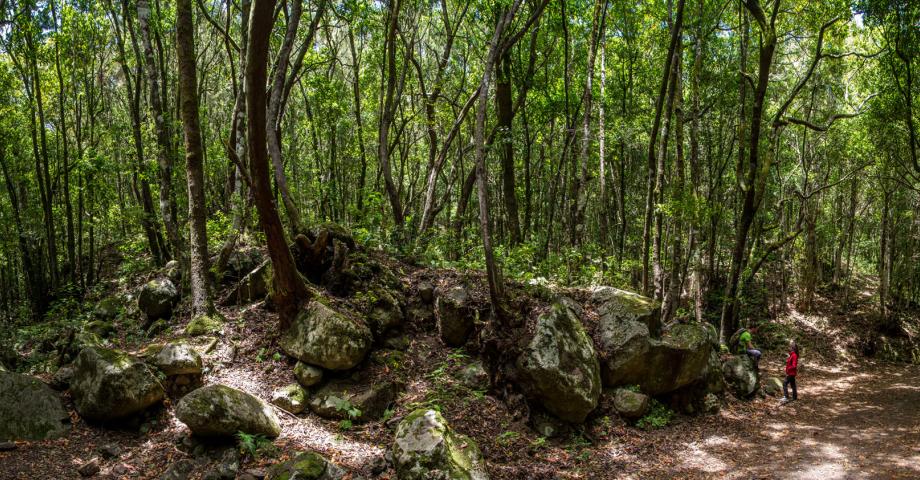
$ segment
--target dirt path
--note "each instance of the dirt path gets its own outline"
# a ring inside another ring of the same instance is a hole
[[[783,406],[774,398],[753,401],[744,408],[724,411],[719,421],[687,424],[685,440],[659,452],[653,462],[639,468],[639,476],[709,478],[788,478],[826,480],[845,479],[920,478],[920,367],[864,363],[834,366],[810,365],[799,377],[799,401]],[[767,373],[780,371],[779,364],[763,366]]]

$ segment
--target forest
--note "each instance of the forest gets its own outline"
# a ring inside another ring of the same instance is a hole
[[[866,478],[920,476],[920,132],[920,2],[905,0],[0,0],[0,424],[0,478],[389,478],[397,479],[575,478]],[[776,455],[774,447],[791,442],[799,447]]]

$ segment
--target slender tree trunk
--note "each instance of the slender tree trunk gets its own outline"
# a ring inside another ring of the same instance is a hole
[[[510,245],[515,246],[521,242],[521,235],[516,190],[514,155],[513,126],[513,116],[511,66],[510,52],[504,52],[497,66],[497,76],[495,97],[498,125],[498,142],[501,146],[500,152],[502,169],[502,193]]]
[[[383,74],[381,78],[383,92],[381,100],[380,116],[378,138],[378,158],[385,184],[385,190],[389,200],[396,228],[401,231],[404,225],[404,219],[401,201],[396,185],[393,180],[390,164],[390,155],[389,136],[397,105],[395,93],[398,78],[396,63],[396,43],[399,15],[399,11],[402,5],[402,0],[393,0],[389,5],[386,24],[384,65]]]
[[[309,300],[310,295],[302,277],[296,269],[293,258],[285,238],[284,229],[272,197],[266,144],[266,100],[267,62],[269,50],[269,41],[274,20],[275,0],[253,0],[250,24],[250,36],[247,56],[245,89],[247,98],[250,174],[253,184],[253,194],[262,229],[265,234],[274,274],[273,302],[279,310],[282,328],[286,328],[301,303]]]
[[[204,168],[201,130],[198,109],[197,74],[194,38],[195,33],[191,0],[176,0],[176,39],[181,113],[184,130],[189,204],[190,274],[192,309],[192,317],[211,315],[215,312],[211,298],[209,276],[209,261],[206,226],[207,216],[204,191]]]

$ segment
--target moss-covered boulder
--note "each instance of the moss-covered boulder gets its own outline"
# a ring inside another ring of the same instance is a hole
[[[109,321],[114,320],[124,310],[124,299],[118,296],[110,296],[99,301],[94,308],[94,316],[99,319]]]
[[[644,364],[645,373],[637,382],[644,392],[654,396],[674,391],[691,384],[702,378],[706,372],[708,363],[712,350],[706,327],[697,323],[677,324],[660,339],[651,339]]]
[[[471,296],[464,286],[456,286],[439,293],[435,306],[435,314],[439,333],[442,340],[447,346],[457,347],[465,344],[474,329],[476,313],[473,307]]]
[[[651,299],[632,293],[609,287],[598,287],[592,293],[591,303],[595,306],[599,317],[596,335],[596,345],[602,356],[601,372],[604,385],[613,386],[638,383],[645,375],[646,357],[649,351],[651,335],[649,325],[655,323],[654,317],[660,316],[660,307]]]
[[[215,334],[220,334],[224,326],[224,320],[219,314],[213,313],[211,314],[195,316],[188,324],[185,329],[185,334],[192,337],[197,336]]]
[[[328,383],[312,395],[308,404],[311,411],[322,417],[332,419],[347,419],[355,421],[366,421],[380,419],[388,407],[394,403],[401,387],[389,380],[371,384],[346,380],[336,380]]]
[[[382,288],[378,288],[371,292],[367,316],[367,322],[375,336],[379,337],[383,335],[387,332],[398,328],[403,324],[404,316],[402,306],[394,294],[387,290]]]
[[[265,260],[242,278],[227,297],[227,303],[240,305],[252,302],[263,300],[268,293],[272,282],[273,274],[272,265],[270,260]]]
[[[606,286],[592,288],[590,302],[595,306],[602,325],[606,324],[607,328],[615,327],[626,322],[638,322],[644,324],[652,337],[658,337],[661,331],[660,320],[661,312],[659,303],[652,299],[635,293]]]
[[[337,311],[319,301],[313,300],[296,317],[289,328],[281,335],[280,346],[285,353],[303,362],[331,370],[346,370],[354,367],[364,360],[370,348],[372,341],[371,331],[363,322],[343,312]]]
[[[344,478],[345,474],[344,470],[315,452],[305,452],[297,455],[292,459],[275,465],[270,468],[265,478],[267,480],[338,480]]]
[[[159,319],[171,317],[173,310],[179,300],[179,293],[176,287],[170,279],[161,277],[152,280],[146,283],[141,289],[138,296],[138,307],[140,311],[146,317],[145,324],[147,325]]]
[[[295,383],[279,388],[272,393],[271,403],[286,411],[295,414],[303,412],[306,407],[307,393],[301,386]]]
[[[759,373],[752,359],[746,354],[732,356],[722,363],[722,372],[726,383],[730,390],[739,398],[749,398],[756,392],[759,385]]]
[[[323,370],[317,367],[298,361],[294,368],[294,375],[300,385],[306,388],[316,385],[323,379]]]
[[[392,450],[397,476],[400,480],[426,480],[434,478],[445,478],[453,480],[484,480],[489,478],[478,447],[473,440],[452,430],[440,413],[434,410],[418,409],[407,415],[398,425]]]
[[[89,332],[96,335],[101,338],[107,338],[113,334],[116,330],[115,326],[111,321],[101,320],[92,320],[83,325],[83,329],[85,332]]]
[[[176,408],[176,415],[179,420],[186,424],[195,435],[206,437],[231,437],[240,431],[251,434],[259,434],[273,438],[278,436],[281,431],[280,423],[268,404],[253,395],[222,385],[209,385],[193,391],[182,398]]]
[[[596,408],[601,392],[600,366],[592,341],[581,324],[579,308],[572,300],[563,298],[552,305],[551,309],[537,318],[533,336],[517,361],[517,365],[522,374],[525,393],[538,402],[549,412],[566,421],[577,423],[583,422],[588,414]]]
[[[185,342],[178,341],[166,344],[159,348],[154,347],[149,353],[148,362],[168,377],[179,375],[199,375],[202,373],[203,363],[200,355],[194,348]]]
[[[16,373],[0,372],[0,441],[31,440],[44,440],[62,437],[70,428],[70,417],[62,402],[60,396],[37,378]]]
[[[74,364],[74,373],[70,383],[71,394],[77,411],[85,418],[92,420],[111,420],[123,418],[142,411],[160,402],[165,396],[164,388],[149,366],[139,359],[121,351],[95,347],[89,347],[80,352]]]
[[[650,397],[642,393],[632,391],[621,387],[614,392],[613,405],[616,411],[625,418],[632,420],[639,419],[647,413],[650,401]]]

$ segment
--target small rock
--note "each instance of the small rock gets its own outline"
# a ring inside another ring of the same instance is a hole
[[[442,340],[448,346],[455,347],[464,345],[475,327],[475,313],[472,307],[472,301],[468,292],[464,287],[456,286],[440,294],[437,299],[435,307],[439,333]]]
[[[355,382],[347,380],[341,380],[328,383],[315,393],[309,401],[309,408],[318,415],[325,418],[341,420],[346,419],[357,421],[375,420],[381,418],[386,410],[396,399],[399,387],[396,383],[386,381],[369,385],[362,382]]]
[[[56,390],[62,391],[68,389],[72,378],[74,374],[74,369],[72,365],[65,365],[59,369],[52,377],[49,386]]]
[[[267,470],[263,468],[252,468],[245,471],[244,475],[248,475],[257,480],[262,480],[267,474]],[[242,476],[241,479],[242,480]]]
[[[194,337],[197,336],[212,334],[220,334],[224,325],[224,319],[217,314],[212,314],[210,315],[199,315],[192,319],[186,327],[185,330],[186,335]]]
[[[370,463],[370,470],[373,475],[380,475],[390,467],[387,461],[385,456],[381,455],[374,458]]]
[[[434,298],[434,287],[430,282],[424,281],[418,284],[418,288],[419,296],[424,303],[431,304]]]
[[[299,384],[291,384],[277,390],[272,394],[271,403],[291,413],[296,414],[303,412],[306,406],[306,392]]]
[[[383,343],[384,347],[389,349],[396,350],[404,351],[408,349],[410,342],[408,338],[404,335],[398,335],[400,336],[390,337],[385,339]]]
[[[112,473],[121,476],[127,475],[132,469],[128,464],[121,463],[112,468]]]
[[[489,388],[489,375],[484,368],[480,361],[475,361],[462,369],[458,376],[462,383],[469,388],[475,390],[483,390]]]
[[[708,414],[713,414],[718,413],[721,407],[721,403],[719,399],[715,394],[709,393],[704,398],[704,412]]]
[[[159,319],[154,322],[147,328],[146,332],[146,336],[149,338],[154,336],[168,329],[170,324],[164,319]]]
[[[648,396],[642,393],[634,392],[624,388],[620,388],[615,391],[614,398],[614,407],[621,416],[633,420],[638,419],[645,415],[648,410],[650,400]]]
[[[100,471],[100,461],[98,457],[96,457],[84,463],[78,468],[78,472],[81,476],[86,477],[90,477],[96,474]]]
[[[97,448],[97,452],[105,459],[111,459],[120,456],[121,450],[119,446],[115,444],[106,444]]]
[[[10,451],[14,450],[18,448],[18,445],[14,442],[10,442],[6,441],[4,442],[0,442],[0,451]]]
[[[189,459],[181,459],[169,465],[165,472],[161,475],[160,480],[187,480],[194,469],[197,463]]]
[[[323,370],[318,367],[298,361],[294,369],[294,375],[300,385],[304,387],[310,387],[319,383],[323,377]]]
[[[763,391],[766,395],[775,396],[779,394],[783,389],[783,381],[776,377],[770,377],[765,380],[762,386]]]
[[[138,308],[146,317],[146,321],[148,324],[162,318],[168,318],[172,315],[172,311],[179,300],[179,293],[173,282],[167,278],[157,278],[149,282],[142,287],[138,297]]]
[[[239,469],[240,457],[238,450],[234,448],[230,448],[224,452],[217,466],[203,476],[203,480],[232,480],[236,478]]]
[[[265,478],[268,480],[286,480],[290,479],[307,480],[339,480],[344,478],[345,472],[339,467],[322,456],[314,452],[307,452],[299,454],[291,460],[274,465],[269,471]]]

